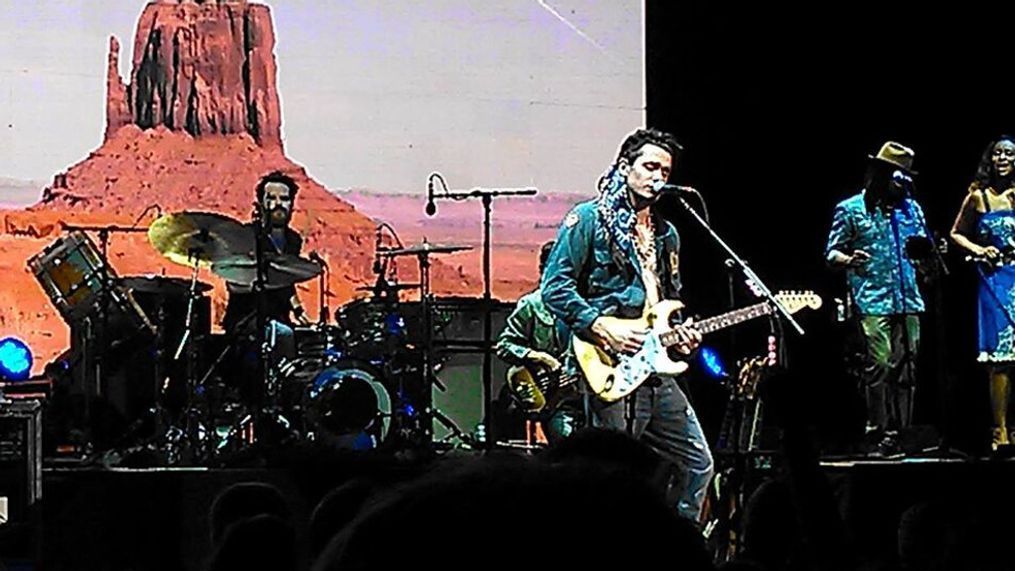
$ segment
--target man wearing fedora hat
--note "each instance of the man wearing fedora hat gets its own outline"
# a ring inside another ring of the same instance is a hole
[[[868,435],[880,441],[875,453],[894,453],[896,431],[911,424],[913,399],[915,359],[920,337],[919,314],[926,310],[917,283],[917,267],[911,257],[928,245],[924,215],[920,206],[910,195],[915,173],[912,168],[914,151],[896,142],[886,142],[869,160],[862,191],[836,205],[825,252],[826,259],[831,266],[844,269],[865,342],[865,360],[861,383],[866,398]]]

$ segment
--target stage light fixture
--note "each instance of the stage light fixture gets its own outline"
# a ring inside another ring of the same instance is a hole
[[[15,337],[7,337],[0,340],[0,379],[7,381],[20,381],[29,377],[33,361],[32,353],[27,344]]]

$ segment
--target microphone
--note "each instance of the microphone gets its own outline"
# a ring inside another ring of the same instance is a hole
[[[436,205],[434,201],[434,191],[433,174],[428,179],[427,193],[428,199],[427,203],[425,207],[425,212],[427,216],[434,216],[436,212]]]
[[[670,184],[656,184],[655,187],[658,193],[668,192],[678,194],[687,194],[695,196],[701,207],[705,222],[710,224],[710,218],[704,198],[698,190],[693,187],[689,186]],[[691,207],[680,198],[687,208]]]
[[[662,192],[673,192],[684,193],[699,194],[697,190],[690,186],[678,185],[666,183],[667,184],[655,185],[656,190]]]

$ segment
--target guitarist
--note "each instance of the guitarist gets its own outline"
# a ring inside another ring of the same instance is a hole
[[[638,129],[623,141],[615,161],[599,180],[599,198],[578,204],[564,219],[541,282],[542,297],[548,309],[575,334],[615,353],[637,353],[648,331],[600,318],[606,316],[636,318],[661,299],[678,299],[680,290],[679,263],[679,237],[674,227],[652,210],[681,147],[672,135],[655,129]],[[672,377],[654,376],[637,388],[629,397],[612,403],[588,396],[592,425],[626,431],[650,445],[663,458],[675,479],[676,508],[679,514],[697,523],[713,469],[713,462],[703,430],[687,397]],[[689,353],[700,345],[701,335],[687,324],[676,327],[680,338],[676,347],[683,353]]]
[[[566,332],[544,305],[540,290],[537,289],[520,297],[515,308],[508,317],[495,347],[497,356],[509,364],[526,366],[534,370],[544,370],[552,374],[560,374],[562,367],[563,356],[566,350]],[[550,443],[570,435],[577,427],[580,416],[574,406],[564,403],[553,410],[540,411],[539,419]],[[539,270],[542,276],[554,241],[544,243],[540,251]]]

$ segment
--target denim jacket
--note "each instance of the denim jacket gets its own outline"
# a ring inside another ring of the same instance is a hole
[[[644,308],[646,297],[645,287],[640,276],[640,264],[632,247],[624,252],[612,242],[598,215],[596,200],[591,200],[577,205],[567,214],[558,232],[555,245],[550,254],[541,283],[542,298],[547,308],[569,329],[577,335],[585,336],[593,322],[602,315],[630,318],[640,317]],[[657,263],[656,271],[659,276],[663,299],[678,299],[681,285],[679,274],[679,237],[673,225],[653,214],[655,218]]]

